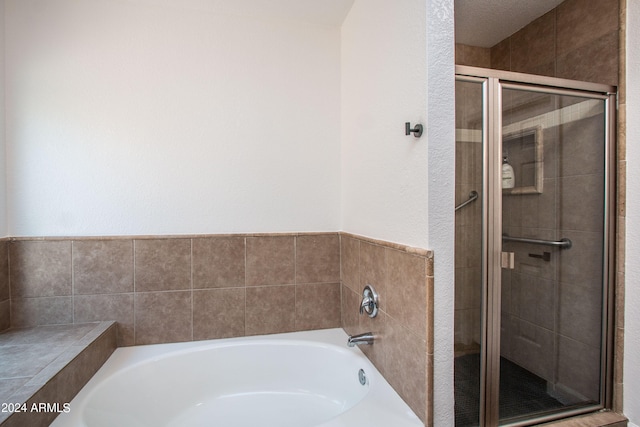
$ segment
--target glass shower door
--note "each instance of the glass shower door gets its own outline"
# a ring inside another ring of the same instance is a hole
[[[613,162],[612,149],[614,93],[611,87],[457,66],[456,93],[455,334],[454,386],[456,427],[529,426],[606,407],[611,340],[611,304],[613,221]]]
[[[455,426],[480,426],[481,377],[483,332],[482,315],[484,282],[483,277],[483,199],[484,165],[485,115],[484,94],[486,90],[486,80],[478,79],[468,79],[456,81],[456,175],[455,248],[455,368]]]
[[[606,114],[605,98],[575,95],[567,91],[530,90],[526,87],[504,84],[502,90],[502,250],[513,262],[501,271],[500,382],[499,417],[502,423],[600,403],[602,399],[603,326],[605,262]]]

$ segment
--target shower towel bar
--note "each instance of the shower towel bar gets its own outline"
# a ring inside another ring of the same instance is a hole
[[[455,207],[455,211],[457,211],[468,204],[474,201],[478,198],[478,193],[474,190],[469,193],[469,199],[459,205]]]
[[[572,247],[572,241],[567,238],[563,238],[558,241],[554,241],[528,238],[513,237],[503,234],[502,238],[503,242],[515,242],[535,244],[553,246],[559,247],[562,249],[568,249]]]

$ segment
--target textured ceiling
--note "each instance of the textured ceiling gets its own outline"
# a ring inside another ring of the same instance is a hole
[[[456,43],[460,43],[474,46],[491,47],[498,43],[563,2],[563,0],[455,0],[454,4],[455,10],[455,31]]]

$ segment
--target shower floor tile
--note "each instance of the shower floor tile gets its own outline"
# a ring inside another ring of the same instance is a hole
[[[503,419],[553,410],[564,407],[561,403],[546,393],[546,381],[523,368],[501,357],[500,364],[500,418]],[[477,426],[479,418],[480,372],[480,354],[469,354],[455,358],[455,427]]]

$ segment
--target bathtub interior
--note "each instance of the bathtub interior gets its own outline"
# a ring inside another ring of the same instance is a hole
[[[210,345],[191,351],[182,351],[147,361],[121,371],[97,386],[84,409],[85,422],[89,426],[104,427],[129,423],[134,416],[145,425],[160,425],[175,426],[190,425],[194,420],[207,419],[214,425],[225,425],[226,420],[234,419],[243,426],[242,419],[255,417],[251,412],[258,412],[262,421],[271,420],[282,424],[282,412],[287,412],[287,425],[296,426],[319,424],[351,408],[365,396],[370,387],[359,383],[357,373],[359,369],[354,360],[326,346],[288,341],[273,341],[267,342],[256,342],[222,346]]]
[[[120,348],[114,354],[71,403],[71,412],[58,417],[53,426],[96,427],[117,426],[199,426],[203,425],[303,427],[307,426],[358,425],[343,416],[348,414],[372,427],[371,421],[397,416],[409,424],[398,424],[396,419],[393,425],[423,425],[396,394],[395,398],[401,402],[399,414],[393,414],[374,401],[384,399],[383,406],[400,403],[381,393],[381,387],[391,388],[359,349],[346,348],[346,335],[339,329],[269,336]],[[367,375],[363,385],[358,374],[361,368]]]

